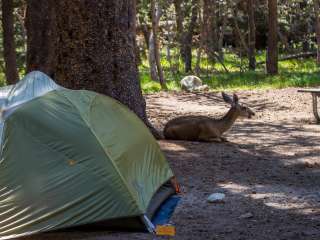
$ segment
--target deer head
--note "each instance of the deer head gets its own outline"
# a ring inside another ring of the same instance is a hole
[[[231,105],[231,108],[238,113],[240,117],[251,118],[256,114],[249,108],[239,103],[239,97],[234,93],[232,98],[228,95],[226,93],[222,92],[222,96],[225,102]]]

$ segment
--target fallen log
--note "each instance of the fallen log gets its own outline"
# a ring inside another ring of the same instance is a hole
[[[317,56],[317,52],[305,52],[303,53],[295,54],[284,57],[278,59],[278,61],[283,61],[295,59],[304,58],[315,57]],[[258,62],[257,65],[265,64],[267,62],[265,61],[260,61],[262,62]]]

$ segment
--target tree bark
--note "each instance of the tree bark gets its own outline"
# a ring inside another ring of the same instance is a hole
[[[145,25],[144,23],[140,25],[141,29],[142,32],[144,37],[145,43],[147,48],[149,49],[149,41],[151,32],[146,24]]]
[[[183,37],[183,51],[185,66],[185,72],[187,73],[192,71],[192,46],[194,30],[196,26],[198,14],[198,0],[192,0],[192,4],[191,17],[190,22],[188,28]]]
[[[317,45],[317,64],[320,65],[320,17],[319,13],[320,9],[319,4],[320,6],[319,0],[313,0],[314,4],[315,20],[316,37]]]
[[[158,25],[162,14],[159,8],[157,9],[156,10],[154,4],[153,0],[152,0],[151,5],[151,30],[149,34],[148,45],[148,57],[150,72],[150,76],[153,81],[159,81],[159,77],[157,67],[155,52],[156,52],[156,44],[154,32],[155,32],[153,28],[157,28]]]
[[[53,8],[54,0],[28,0],[27,3],[26,21],[27,37],[27,72],[35,70],[41,71],[54,78],[55,69],[56,45],[57,38],[56,19],[55,13]]]
[[[222,19],[222,24],[219,35],[218,46],[219,57],[222,61],[224,60],[223,45],[224,41],[224,37],[226,30],[228,20],[228,16],[227,9],[224,9],[224,11]]]
[[[19,24],[21,28],[21,33],[24,43],[26,43],[27,39],[27,33],[25,25],[25,21],[26,17],[25,15],[26,11],[26,3],[24,3],[22,9],[20,9],[21,13],[19,11],[15,12],[15,16],[16,16],[19,22]],[[26,49],[24,44],[24,52],[26,52]]]
[[[248,50],[249,68],[251,70],[255,70],[256,66],[255,51],[255,32],[256,30],[255,25],[255,21],[254,10],[255,12],[254,0],[247,0],[248,21],[249,28],[248,37]]]
[[[135,39],[136,15],[135,0],[92,0],[88,1],[82,0],[75,0],[61,1],[53,0],[53,10],[56,14],[55,19],[56,24],[54,28],[55,32],[54,59],[50,64],[53,75],[56,81],[67,88],[92,90],[113,97],[129,107],[134,112],[153,130],[147,118],[146,111],[146,104],[141,91],[135,54],[135,50],[136,44]],[[36,34],[35,31],[46,30],[42,24],[41,29],[37,29],[37,23],[33,19],[28,20],[35,25],[29,24],[29,28],[33,29],[30,34]],[[34,51],[35,43],[32,35],[28,41],[29,47],[29,51]],[[29,70],[33,65],[33,61],[29,61]],[[160,137],[155,130],[153,132],[155,136]],[[35,16],[29,15],[32,19]],[[44,40],[48,36],[44,36]]]
[[[205,6],[204,8],[205,3],[204,1],[200,1],[199,4],[199,29],[200,31],[198,44],[197,49],[196,62],[194,70],[195,74],[198,75],[201,73],[201,65],[200,67],[201,61],[202,52],[207,50],[205,40],[206,42],[206,35],[207,37],[205,30],[205,20],[204,16]]]
[[[217,52],[218,48],[219,41],[218,40],[218,32],[217,25],[216,12],[217,4],[216,0],[204,0],[203,3],[203,18],[204,42],[206,53],[207,53],[210,60],[213,61],[215,60],[215,53]]]
[[[191,5],[191,9],[190,20],[186,27],[184,29],[183,22],[185,18],[185,17],[181,6],[182,2],[181,0],[174,0],[174,4],[176,13],[177,35],[178,40],[180,49],[180,54],[185,64],[185,72],[191,72],[192,70],[192,41],[195,27],[196,27],[197,20],[198,14],[198,8],[199,0],[192,0]]]
[[[159,47],[158,36],[158,29],[159,23],[162,13],[162,12],[159,5],[155,0],[151,0],[151,6],[152,34],[153,39],[152,37],[153,42],[152,43],[154,46],[153,52],[149,53],[154,55],[157,73],[159,80],[162,89],[167,89],[161,64],[161,59]]]
[[[107,1],[99,0],[92,0],[88,1],[78,0],[69,0],[67,1],[56,1],[55,5],[57,14],[58,38],[56,53],[57,57],[56,74],[56,79],[65,86],[70,88],[79,89],[83,88],[96,91],[111,96],[116,99],[125,104],[143,119],[146,119],[145,104],[141,91],[138,79],[138,71],[135,56],[135,5],[134,1],[126,0],[111,0]]]
[[[268,25],[269,29],[268,31],[267,56],[267,60],[266,69],[268,74],[273,75],[277,74],[278,72],[278,39],[277,35],[278,31],[278,23],[277,4],[277,0],[268,0],[268,13],[269,11],[268,20]]]
[[[176,17],[176,36],[178,44],[179,44],[180,54],[184,60],[183,45],[182,47],[183,42],[183,38],[184,30],[183,26],[184,16],[181,5],[182,4],[182,0],[174,0],[175,13]]]
[[[242,50],[241,48],[240,51],[245,50],[247,53],[248,51],[248,47],[245,40],[245,36],[243,36],[243,34],[240,29],[238,22],[238,9],[236,7],[234,8],[231,6],[233,14],[233,19],[235,31],[238,36],[239,40],[240,40],[239,45],[240,43],[240,49],[241,47],[242,45]]]
[[[156,48],[154,38],[155,37],[153,31],[154,30],[152,30],[149,36],[149,41],[148,46],[149,44],[148,53],[148,57],[150,72],[150,76],[153,81],[159,81],[159,76],[157,71],[157,67],[155,54]]]
[[[5,66],[5,73],[6,79],[8,84],[12,84],[16,83],[19,79],[19,77],[17,69],[16,54],[14,34],[14,28],[13,5],[13,1],[11,0],[2,0],[2,17],[3,39],[4,56]]]
[[[172,30],[171,26],[169,22],[168,15],[165,15],[166,19],[165,30],[166,32],[165,37],[167,41],[166,48],[166,58],[169,64],[171,72],[173,73],[173,69],[172,58],[171,49],[173,41],[174,34],[173,36],[172,31]]]

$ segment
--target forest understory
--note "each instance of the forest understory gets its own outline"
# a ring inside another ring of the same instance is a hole
[[[237,91],[240,101],[244,102],[256,112],[256,118],[249,120],[244,120],[237,122],[232,130],[226,135],[230,143],[206,143],[160,140],[159,144],[166,155],[181,185],[182,199],[170,221],[176,226],[177,233],[174,239],[226,239],[230,240],[251,239],[260,240],[265,239],[302,240],[320,239],[320,146],[320,125],[316,125],[313,118],[311,104],[311,95],[298,93],[296,87],[277,90]],[[167,120],[178,116],[190,114],[198,114],[216,117],[222,116],[229,107],[222,101],[220,92],[204,93],[161,92],[146,95],[148,114],[152,122],[158,129],[162,129]],[[20,239],[31,240],[52,240],[87,239],[91,240],[118,239],[168,239],[168,237],[158,237],[144,233],[92,232],[60,232],[43,234]],[[226,194],[225,203],[216,204],[206,202],[210,193],[220,192]]]

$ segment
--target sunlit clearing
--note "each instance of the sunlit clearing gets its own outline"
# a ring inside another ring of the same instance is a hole
[[[319,193],[310,191],[300,188],[284,186],[284,185],[271,186],[267,185],[254,185],[250,186],[237,184],[239,183],[227,182],[229,183],[218,184],[218,186],[224,189],[233,194],[239,195],[239,194],[251,201],[253,200],[258,201],[269,207],[280,210],[292,210],[297,213],[306,215],[311,214],[320,213],[320,210],[317,206],[317,199],[316,195]]]

